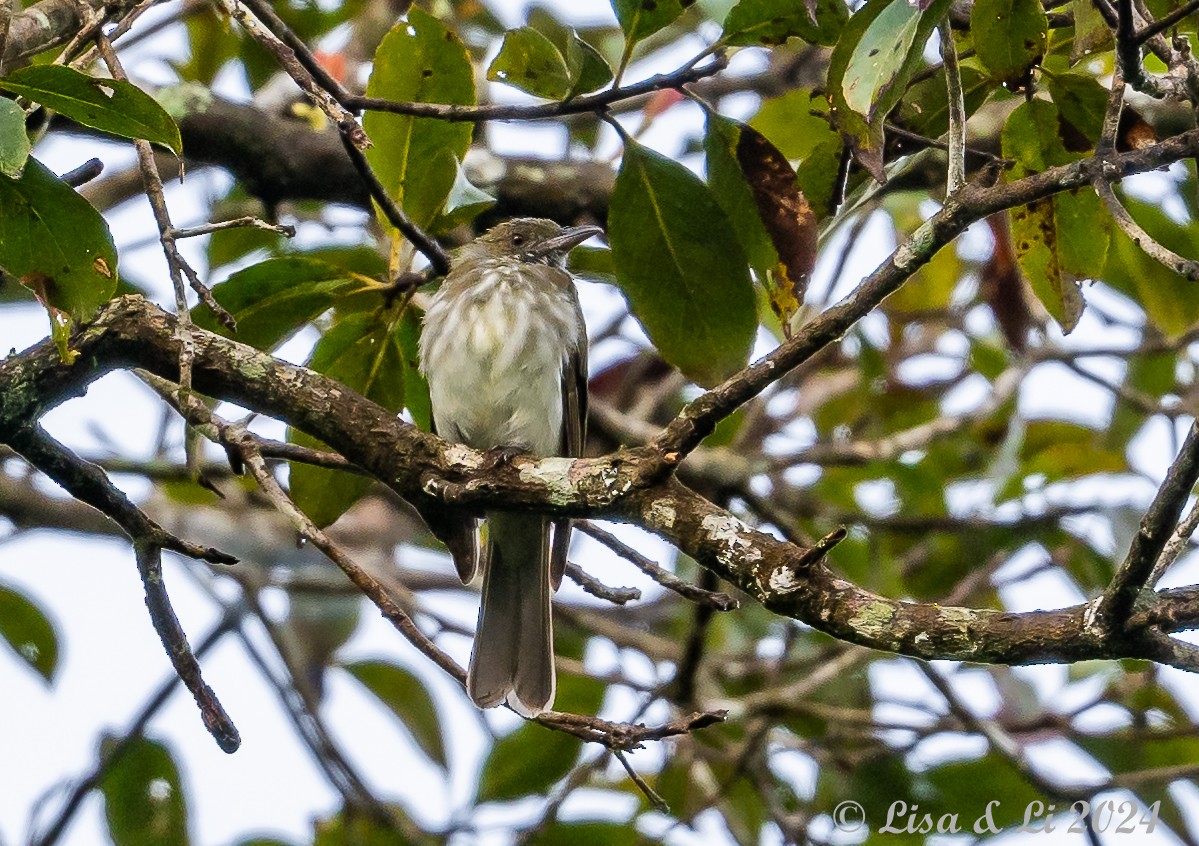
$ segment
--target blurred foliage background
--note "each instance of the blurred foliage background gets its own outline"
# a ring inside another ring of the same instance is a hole
[[[41,2],[42,30],[20,3],[2,3],[0,138],[0,321],[22,343],[51,333],[69,358],[69,331],[114,294],[140,292],[171,306],[170,273],[144,206],[142,174],[126,138],[152,141],[183,258],[212,302],[191,301],[194,324],[313,367],[426,428],[429,400],[415,363],[429,263],[367,188],[327,109],[317,108],[245,26],[247,15],[297,47],[318,87],[347,91],[373,145],[364,155],[387,197],[448,250],[512,215],[605,225],[611,245],[575,251],[592,340],[590,455],[648,440],[696,395],[803,330],[942,207],[955,156],[978,184],[1012,181],[1104,152],[1138,150],[1193,128],[1193,3],[1071,0],[879,1],[677,0],[580,5],[462,2]],[[261,675],[337,803],[313,808],[303,840],[244,835],[249,844],[925,842],[922,815],[960,815],[963,843],[1052,818],[1058,842],[1197,842],[1195,683],[1181,671],[1131,659],[1032,669],[915,661],[858,647],[770,613],[673,550],[633,528],[587,525],[570,556],[583,572],[556,599],[560,711],[658,724],[697,710],[728,710],[727,719],[627,754],[492,713],[463,735],[464,697],[394,636],[371,659],[345,649],[370,611],[359,594],[224,457],[166,408],[149,449],[78,445],[164,526],[243,558],[239,568],[184,565],[218,622],[190,637],[200,657],[223,640],[238,641],[245,673]],[[1088,185],[980,218],[852,329],[727,418],[678,469],[681,480],[742,519],[802,545],[847,526],[829,564],[847,580],[888,597],[1016,612],[1081,603],[1107,588],[1199,402],[1199,285],[1157,248],[1199,257],[1195,160],[1182,156],[1169,167],[1116,186],[1112,206]],[[420,627],[456,657],[468,652],[476,601],[411,508],[368,478],[325,467],[274,462],[295,503],[412,608]],[[197,840],[191,793],[212,777],[179,756],[154,716],[171,693],[168,683],[128,725],[98,739],[89,770],[52,785],[12,843],[70,843],[74,814],[98,793],[113,844],[183,844]],[[360,685],[403,730],[420,774],[460,786],[442,808],[414,807],[389,780],[367,779],[339,741],[355,727],[324,695],[331,678]],[[11,451],[0,454],[0,514],[9,546],[37,531],[113,536],[117,526],[56,490]],[[0,566],[0,636],[14,651],[0,673],[37,673],[53,690],[60,647],[86,635],[20,587],[8,557]],[[1122,13],[1143,30],[1162,19],[1141,74],[1180,85],[1132,79],[1122,112],[1108,113]],[[378,109],[363,99],[512,109],[463,121]],[[131,82],[118,84],[91,48],[88,22],[110,35]],[[95,154],[107,165],[100,177],[59,179],[38,157],[81,164]],[[1161,587],[1193,583],[1197,559],[1185,536]],[[79,415],[120,430],[122,409],[82,402]],[[259,419],[255,429],[309,448],[323,444]],[[247,217],[258,222],[190,234],[180,229]],[[897,802],[921,810],[880,834]],[[994,830],[971,829],[995,799]],[[866,826],[845,815],[844,800],[862,803]]]

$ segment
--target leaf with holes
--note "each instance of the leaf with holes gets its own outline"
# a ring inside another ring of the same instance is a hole
[[[565,97],[572,88],[572,77],[566,59],[556,46],[546,36],[528,26],[506,32],[499,52],[492,61],[487,71],[487,80],[495,82],[502,82],[539,97],[557,99]]]
[[[17,70],[0,80],[0,89],[26,97],[83,125],[131,139],[142,139],[164,146],[179,156],[182,152],[182,143],[179,129],[173,118],[149,95],[130,82],[93,77],[63,65],[36,65]]]
[[[609,238],[619,285],[635,315],[667,362],[701,385],[712,386],[746,365],[757,324],[755,298],[748,271],[748,263],[730,222],[708,187],[684,166],[628,139],[613,193],[609,221]]]
[[[1044,55],[1047,45],[1048,19],[1040,0],[976,0],[971,11],[971,31],[977,56],[994,77],[1001,81],[1014,81],[1026,74]]]
[[[458,164],[470,145],[472,126],[469,122],[454,123],[436,119],[393,114],[370,109],[362,122],[374,144],[365,154],[387,192],[419,227],[428,227],[441,210],[454,185]],[[407,21],[398,23],[380,42],[367,88],[367,96],[403,101],[472,105],[476,102],[472,65],[463,43],[435,17],[415,8],[409,12]]]
[[[1085,305],[1078,280],[1098,278],[1102,274],[1110,237],[1110,220],[1093,190],[1088,186],[1053,196],[1010,210],[1011,228],[1018,264],[1035,293],[1066,334],[1076,326]],[[1066,150],[1061,139],[1059,114],[1055,105],[1046,101],[1034,100],[1022,104],[1009,116],[1002,132],[1002,154],[1016,162],[1007,177],[1014,180],[1078,158]]]
[[[852,145],[855,157],[879,182],[883,181],[883,123],[886,116],[900,100],[911,77],[923,62],[924,47],[937,23],[945,14],[950,0],[934,0],[925,7],[911,5],[905,0],[878,0],[869,3],[851,17],[830,58],[828,83],[835,123]]]
[[[43,612],[30,599],[14,589],[0,584],[0,639],[6,642],[20,659],[41,675],[46,682],[52,682],[58,661],[58,640],[54,627]]]

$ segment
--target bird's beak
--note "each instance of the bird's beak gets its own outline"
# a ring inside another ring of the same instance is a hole
[[[543,255],[555,252],[566,252],[592,237],[602,235],[604,230],[597,226],[586,225],[563,229],[558,235],[540,242],[537,246],[537,253]]]

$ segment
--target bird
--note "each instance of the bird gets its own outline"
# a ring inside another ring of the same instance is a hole
[[[498,461],[523,451],[538,456],[577,456],[582,454],[587,414],[587,333],[574,279],[565,267],[571,249],[604,231],[596,226],[564,227],[548,219],[518,218],[500,223],[457,250],[448,274],[426,307],[419,345],[420,368],[429,386],[434,433],[447,440],[494,453]],[[470,515],[441,516],[439,534],[449,547],[459,576],[465,585],[483,571],[479,618],[467,674],[467,693],[480,709],[505,704],[528,718],[552,709],[556,686],[550,597],[562,579],[570,537],[570,521],[530,512],[488,510],[484,515],[487,527],[486,544],[481,549],[478,519]]]

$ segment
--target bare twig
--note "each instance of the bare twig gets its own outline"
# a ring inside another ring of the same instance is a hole
[[[296,234],[295,226],[274,224],[252,216],[243,216],[234,219],[204,224],[196,227],[172,230],[173,238],[180,239],[201,236],[234,228],[252,228],[279,233],[289,238],[294,238]]]
[[[965,182],[966,120],[963,88],[954,38],[948,14],[938,23],[941,56],[946,73],[948,116],[948,155],[947,194],[953,194]]]
[[[1182,510],[1199,476],[1199,418],[1193,422],[1181,448],[1143,519],[1126,557],[1095,606],[1093,619],[1111,635],[1120,633],[1127,623],[1137,596],[1144,589],[1167,542],[1177,529]]]
[[[1187,548],[1191,536],[1199,529],[1199,501],[1197,501],[1185,518],[1181,521],[1165,545],[1146,584],[1153,587]]]
[[[192,694],[200,711],[205,727],[217,742],[222,751],[232,754],[240,745],[240,737],[236,728],[211,689],[203,680],[199,664],[187,643],[186,636],[174,612],[165,588],[161,566],[161,547],[156,544],[136,539],[134,545],[139,573],[141,577],[151,619],[177,674]]]
[[[612,750],[630,751],[642,747],[645,742],[688,734],[699,729],[724,721],[727,717],[727,710],[713,710],[692,713],[659,726],[648,726],[638,723],[616,723],[589,716],[550,711],[534,718],[536,722],[570,733],[586,741],[599,743]]]
[[[623,605],[631,601],[635,601],[641,599],[641,593],[639,589],[630,587],[611,587],[604,584],[584,570],[576,563],[568,561],[565,570],[565,574],[578,584],[584,591],[598,598],[604,599],[619,605]]]
[[[1158,20],[1147,25],[1137,32],[1134,41],[1138,43],[1143,43],[1151,38],[1164,32],[1179,23],[1184,19],[1199,10],[1199,0],[1191,0]]]
[[[350,98],[347,105],[352,108],[406,115],[437,118],[448,121],[533,120],[604,111],[611,104],[668,89],[673,89],[718,73],[727,66],[727,57],[717,53],[711,62],[701,67],[686,66],[672,73],[654,76],[640,82],[559,102],[533,105],[492,105],[472,106],[411,102],[401,102],[363,96]]]
[[[415,248],[426,256],[434,272],[438,275],[448,274],[450,267],[450,257],[438,241],[426,233],[411,220],[389,194],[368,163],[364,154],[343,134],[342,139],[346,152],[365,183],[372,198],[382,210],[389,223],[409,240]]]
[[[633,782],[648,800],[653,807],[663,813],[670,813],[670,807],[660,795],[656,793],[634,769],[623,751],[614,748],[612,754],[625,770]]]
[[[191,388],[191,369],[194,353],[193,328],[184,285],[184,276],[199,297],[228,328],[235,328],[235,322],[231,314],[218,303],[177,249],[161,177],[150,142],[137,138],[134,142],[146,193],[151,205],[174,288],[181,344],[180,363],[180,389],[183,394],[189,393]],[[123,67],[108,39],[98,27],[94,34],[95,45],[114,79],[127,80]],[[87,7],[81,1],[81,9]]]
[[[262,24],[235,0],[218,0],[223,11],[238,22],[249,35],[271,54],[283,69],[338,128],[344,138],[356,149],[361,150],[371,146],[370,140],[351,112],[338,101],[335,96],[323,87],[322,82],[317,80],[303,62],[298,59],[295,50]]]
[[[606,546],[618,555],[626,559],[660,585],[692,601],[709,605],[717,610],[727,611],[739,608],[739,602],[727,594],[705,590],[682,580],[621,541],[614,535],[590,521],[579,521],[576,525],[584,532]]]

